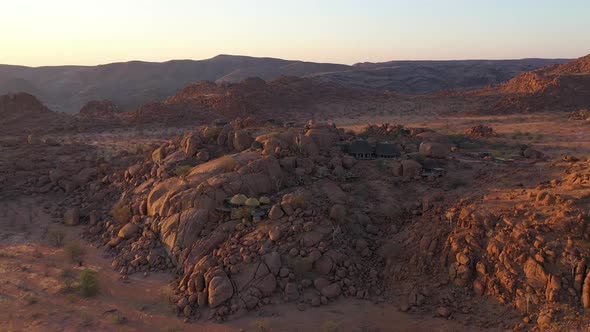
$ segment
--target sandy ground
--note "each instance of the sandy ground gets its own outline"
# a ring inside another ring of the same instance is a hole
[[[541,150],[551,156],[558,156],[562,154],[590,154],[590,123],[584,121],[568,120],[568,114],[562,113],[545,113],[526,115],[472,116],[427,116],[402,113],[387,115],[369,115],[353,119],[347,117],[335,118],[334,120],[337,125],[354,131],[359,131],[369,123],[389,123],[402,124],[409,127],[421,127],[433,129],[445,134],[461,133],[474,125],[483,124],[493,127],[499,135],[499,140],[512,144],[529,144]]]

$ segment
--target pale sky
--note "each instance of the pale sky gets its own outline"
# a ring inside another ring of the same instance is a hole
[[[91,65],[130,60],[163,61],[174,59],[204,59],[220,54],[233,54],[349,64],[365,61],[436,59],[500,59],[534,57],[553,58],[574,58],[590,53],[590,0],[584,0],[288,0],[93,0],[0,0],[0,63],[33,66],[75,64]]]

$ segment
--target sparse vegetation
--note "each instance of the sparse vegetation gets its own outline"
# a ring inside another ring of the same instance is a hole
[[[291,201],[292,207],[296,209],[297,208],[301,208],[305,207],[305,199],[304,195],[299,194],[297,195],[293,195],[293,197]]]
[[[81,244],[77,242],[68,242],[64,247],[64,253],[67,258],[72,262],[77,264],[82,265],[82,261],[85,254],[85,251]]]
[[[237,161],[231,156],[226,155],[226,156],[221,157],[219,160],[219,164],[227,171],[233,171],[237,164]]]
[[[177,167],[174,172],[177,177],[184,178],[188,175],[193,166],[189,165],[183,165]]]
[[[458,147],[462,147],[463,144],[471,141],[471,139],[464,134],[462,133],[452,133],[447,135],[450,140],[451,140],[452,144],[456,145]]]
[[[449,183],[449,188],[453,190],[466,186],[467,184],[463,179],[455,178],[456,179],[452,179]]]
[[[47,232],[47,239],[50,244],[55,247],[61,247],[64,245],[64,241],[66,236],[64,232],[60,230],[56,229],[52,229]]]
[[[117,312],[112,316],[111,320],[113,324],[117,325],[121,325],[126,323],[127,321],[127,319],[118,312]]]
[[[115,203],[112,208],[111,210],[111,214],[115,220],[119,222],[122,225],[129,223],[131,219],[132,213],[130,206],[122,201],[118,201],[120,202]]]
[[[394,221],[403,217],[404,213],[404,210],[398,206],[390,204],[391,205],[384,206],[381,211],[381,215],[389,222]]]
[[[222,129],[221,127],[214,127],[208,126],[203,132],[203,136],[206,140],[210,141],[214,139],[218,136]]]
[[[270,332],[271,330],[271,324],[269,320],[264,319],[260,319],[255,321],[252,323],[253,328],[260,332]]]
[[[426,158],[426,155],[422,153],[417,153],[412,156],[412,158],[413,160],[421,164],[423,164]]]
[[[75,287],[74,286],[74,277],[75,275],[73,270],[69,268],[65,268],[60,272],[59,277],[63,284],[61,290],[62,293],[68,293],[72,291]]]
[[[86,268],[80,273],[79,280],[79,288],[82,296],[87,297],[92,297],[98,295],[99,291],[99,285],[97,272],[93,270]]]
[[[331,320],[328,320],[323,323],[321,328],[322,332],[336,332],[340,329],[338,329],[338,325],[335,321]]]
[[[25,297],[25,300],[28,305],[38,304],[38,298],[31,294],[27,294]]]
[[[387,161],[383,159],[379,159],[378,161],[377,159],[377,167],[379,171],[384,172],[388,170],[388,167],[389,165]]]
[[[523,132],[519,130],[517,130],[512,133],[511,137],[516,140],[521,139],[540,140],[543,136],[542,134],[536,133],[538,134],[533,134],[529,132]]]
[[[505,156],[504,152],[500,150],[495,150],[491,152],[490,155],[496,158],[501,158]]]
[[[355,185],[354,190],[353,192],[355,196],[359,196],[358,197],[363,199],[369,196],[369,186],[368,182],[364,181],[362,181]]]
[[[244,206],[237,208],[233,209],[231,214],[232,218],[237,219],[247,218],[250,217],[253,210],[253,208],[248,206]]]

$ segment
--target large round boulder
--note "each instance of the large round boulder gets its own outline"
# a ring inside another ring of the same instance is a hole
[[[427,141],[420,144],[419,151],[422,154],[427,157],[434,158],[444,159],[449,155],[450,149],[448,144]]]

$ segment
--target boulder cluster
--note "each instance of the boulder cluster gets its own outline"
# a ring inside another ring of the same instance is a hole
[[[343,174],[353,172],[359,166],[353,157],[344,154],[337,143],[352,139],[350,135],[332,125],[311,123],[301,129],[264,126],[254,119],[238,119],[230,123],[205,126],[170,141],[154,149],[149,158],[138,162],[125,170],[120,185],[122,192],[120,200],[112,209],[111,216],[89,228],[88,235],[103,242],[114,256],[112,266],[124,275],[140,272],[172,270],[179,276],[174,302],[179,313],[189,317],[196,317],[206,312],[212,317],[220,320],[237,316],[261,306],[284,301],[296,302],[301,311],[310,306],[320,306],[340,296],[367,298],[383,294],[382,274],[383,260],[376,253],[382,233],[381,227],[372,220],[364,202],[350,196],[356,184],[347,182]],[[414,138],[415,150],[419,145],[427,157],[444,158],[450,147],[437,142],[432,132],[429,138]],[[392,163],[392,175],[411,178],[418,177],[423,169],[420,163],[410,159]],[[356,224],[351,230],[350,219]]]
[[[448,209],[441,205],[431,209],[429,202],[423,201],[425,213],[420,223],[432,220],[427,230],[419,231],[422,226],[416,225],[415,231],[409,233],[407,243],[420,243],[416,250],[406,249],[407,259],[413,264],[404,266],[387,264],[384,275],[397,281],[406,279],[411,275],[425,272],[465,291],[466,299],[484,297],[492,298],[499,303],[514,307],[523,317],[523,326],[533,321],[543,328],[575,311],[590,309],[590,269],[588,265],[590,254],[589,240],[590,216],[585,208],[585,197],[562,193],[588,190],[590,169],[588,162],[568,157],[569,162],[553,165],[563,169],[563,175],[550,181],[540,182],[535,188],[518,190],[506,199],[515,203],[499,209],[484,208],[484,204],[490,204],[474,199],[460,200]],[[404,306],[404,311],[424,303],[426,295],[419,289],[410,295],[409,305]],[[459,307],[456,296],[447,306]]]

